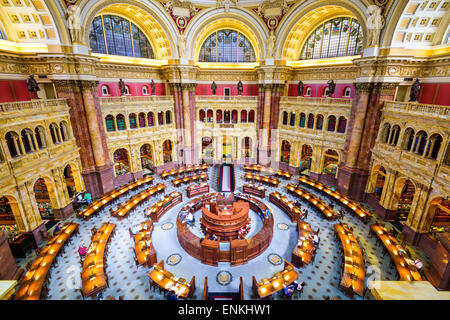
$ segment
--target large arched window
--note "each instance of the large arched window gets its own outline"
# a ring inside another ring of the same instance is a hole
[[[303,46],[300,56],[300,60],[309,59],[315,59],[357,55],[361,53],[363,36],[362,29],[358,21],[352,18],[346,17],[341,17],[329,20],[317,27],[309,36]]]
[[[227,29],[217,31],[210,35],[205,41],[200,49],[199,60],[201,62],[256,62],[255,52],[249,40],[242,34],[236,31]]]
[[[91,26],[89,36],[91,50],[96,53],[125,56],[130,56],[154,59],[154,55],[153,50],[148,40],[143,32],[138,27],[128,20],[114,15],[102,15],[95,18]]]

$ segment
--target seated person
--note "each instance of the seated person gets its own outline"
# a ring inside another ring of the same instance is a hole
[[[294,290],[301,292],[303,288],[305,283],[303,282],[299,282],[296,280],[292,283],[293,289]]]
[[[192,213],[190,212],[186,215],[185,222],[188,224],[192,226],[193,224],[194,226],[195,219]]]
[[[288,296],[292,296],[292,295],[294,291],[293,286],[291,285],[288,286],[283,289],[283,291],[284,295]]]
[[[423,266],[423,262],[419,259],[416,259],[414,262],[414,264],[418,270],[421,270]]]
[[[320,240],[317,234],[315,234],[313,240],[314,245],[318,245]]]
[[[85,256],[87,252],[87,248],[82,245],[80,245],[78,249],[78,254],[79,252],[80,256],[84,257]]]
[[[86,192],[84,196],[84,201],[85,199],[88,205],[92,203],[92,195],[88,192]]]
[[[166,298],[168,299],[166,300],[178,300],[178,298],[175,292],[173,291],[169,291],[167,294]]]
[[[82,194],[81,193],[77,195],[77,203],[80,204],[87,204],[87,200],[84,199]]]
[[[58,223],[55,228],[53,232],[54,237],[55,236],[58,235],[61,231],[61,223]]]

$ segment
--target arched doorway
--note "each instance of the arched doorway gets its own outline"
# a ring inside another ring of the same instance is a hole
[[[429,207],[427,217],[430,221],[430,232],[434,233],[439,232],[444,232],[446,227],[450,227],[450,199],[448,198],[439,197],[432,200]]]
[[[210,160],[213,158],[214,152],[213,145],[213,141],[211,137],[202,137],[202,150],[201,152],[203,161],[204,160]]]
[[[324,160],[323,173],[331,176],[336,177],[338,165],[339,163],[339,156],[338,154],[335,150],[329,149],[325,152],[324,156]]]
[[[77,193],[77,189],[76,189],[74,176],[72,172],[72,169],[70,165],[68,165],[64,168],[64,172],[63,173],[67,189],[69,197],[71,198]]]
[[[143,176],[145,177],[145,176],[153,174],[153,155],[152,148],[150,144],[145,144],[141,146],[140,150],[141,164],[143,172]]]
[[[55,218],[53,210],[52,202],[50,196],[50,191],[46,182],[44,178],[38,178],[34,185],[33,189],[38,208],[42,219],[45,220],[53,219]],[[50,189],[53,187],[49,185]]]
[[[380,201],[381,197],[383,190],[386,177],[386,171],[384,167],[382,166],[379,166],[375,167],[373,172],[372,175],[373,191],[372,195]]]
[[[232,137],[223,137],[222,144],[222,157],[224,161],[232,161],[233,157],[233,141]]]
[[[7,196],[0,196],[0,232],[6,232],[9,242],[14,241],[20,234],[18,225],[16,221],[16,216],[20,216],[20,213],[17,202],[13,197]]]
[[[242,139],[241,149],[242,147],[242,157],[245,158],[251,158],[252,156],[252,149],[251,151],[252,145],[252,141],[250,137],[246,137]]]
[[[408,179],[404,178],[398,181],[395,188],[394,195],[394,207],[393,205],[394,210],[397,210],[396,221],[403,221],[407,220],[415,194],[415,187],[412,181]]]
[[[130,166],[129,161],[128,152],[125,148],[120,148],[115,151],[113,155],[114,166],[114,170],[115,176],[118,176],[126,174],[130,172]]]
[[[163,143],[163,162],[166,163],[171,162],[172,160],[172,142],[169,140],[165,140]]]
[[[290,154],[291,146],[289,142],[285,140],[283,140],[281,146],[280,158],[280,162],[289,164],[290,158]]]
[[[306,173],[304,172],[310,170],[311,166],[312,156],[313,150],[311,146],[306,144],[305,144],[302,146],[301,155],[299,166],[299,172],[302,173]]]

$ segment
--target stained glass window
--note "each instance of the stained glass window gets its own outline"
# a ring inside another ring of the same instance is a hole
[[[200,50],[199,59],[200,62],[254,62],[256,61],[254,50],[249,40],[242,34],[236,31],[227,29],[225,30],[220,30],[210,35],[204,42]]]
[[[329,20],[317,27],[309,36],[303,46],[300,56],[300,60],[309,59],[329,58],[333,57],[357,55],[361,53],[363,36],[362,29],[358,21],[352,18],[346,17],[342,17]]]
[[[144,58],[154,59],[154,54],[151,45],[143,32],[130,21],[120,17],[111,15],[104,15],[98,16],[92,22],[89,35],[90,41],[90,46],[93,52],[98,53],[115,55],[141,57]]]

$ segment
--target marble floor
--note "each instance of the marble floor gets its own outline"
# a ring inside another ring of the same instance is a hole
[[[238,293],[240,276],[243,280],[245,299],[251,299],[252,275],[258,280],[272,276],[283,268],[285,258],[290,261],[292,251],[298,238],[295,225],[285,213],[268,201],[269,193],[277,190],[292,200],[296,199],[302,201],[302,206],[310,208],[306,220],[314,230],[320,228],[320,245],[317,251],[315,261],[303,268],[297,269],[300,274],[299,280],[306,282],[303,293],[293,299],[320,299],[338,297],[344,300],[349,299],[337,288],[340,270],[339,241],[335,241],[333,225],[339,221],[328,222],[313,208],[303,201],[288,193],[285,187],[289,182],[296,182],[298,175],[288,180],[282,179],[278,188],[266,187],[266,197],[263,201],[273,209],[274,221],[273,239],[269,247],[261,254],[247,264],[233,267],[226,263],[221,263],[216,267],[202,264],[185,252],[178,242],[176,234],[176,218],[180,210],[189,199],[185,191],[186,185],[175,188],[170,181],[174,178],[163,180],[156,175],[153,184],[163,182],[166,186],[165,194],[176,190],[183,193],[183,202],[170,209],[154,226],[152,241],[157,253],[158,261],[164,260],[166,269],[178,277],[182,277],[189,281],[195,275],[196,289],[193,299],[201,299],[205,276],[208,277],[208,287],[210,293]],[[98,228],[105,222],[116,223],[116,234],[111,238],[106,271],[109,277],[109,287],[103,291],[103,299],[111,296],[118,300],[120,296],[127,300],[164,299],[165,297],[157,291],[151,290],[147,275],[152,268],[135,265],[133,257],[133,242],[127,228],[146,220],[144,210],[159,200],[161,196],[157,195],[142,203],[129,213],[126,218],[120,221],[110,215],[109,209],[118,205],[108,205],[97,213],[88,221],[83,221],[74,215],[65,221],[72,221],[80,224],[79,231],[65,247],[50,270],[48,299],[57,300],[83,299],[80,292],[80,280],[81,264],[77,250],[79,245],[89,246],[92,226]],[[369,226],[377,221],[383,221],[375,216],[366,225],[344,208],[346,213],[342,221],[353,227],[355,236],[359,238],[359,246],[366,251],[366,280],[374,270],[379,270],[380,280],[396,280],[396,272],[389,255],[383,256],[382,246],[377,246],[375,238],[368,238]],[[235,167],[236,190],[242,191],[244,169]],[[214,191],[217,185],[217,168],[209,168],[210,188]],[[407,246],[414,258],[420,257],[426,267],[429,261],[417,248]],[[309,191],[325,199],[328,203],[333,202],[335,210],[339,210],[341,205],[309,187],[303,186]],[[16,259],[16,263],[23,269],[27,262],[35,259],[34,251],[25,259]],[[253,217],[250,237],[263,225],[258,223],[258,218]],[[123,202],[143,190],[145,185],[121,197]],[[196,225],[192,227],[194,233],[199,232],[198,220],[200,216],[196,214]],[[368,289],[364,299],[373,299]],[[274,256],[278,257],[278,263],[274,264],[274,259],[268,259]],[[363,299],[355,295],[355,300]],[[47,243],[41,242],[40,248]],[[276,294],[275,299],[281,298]]]

